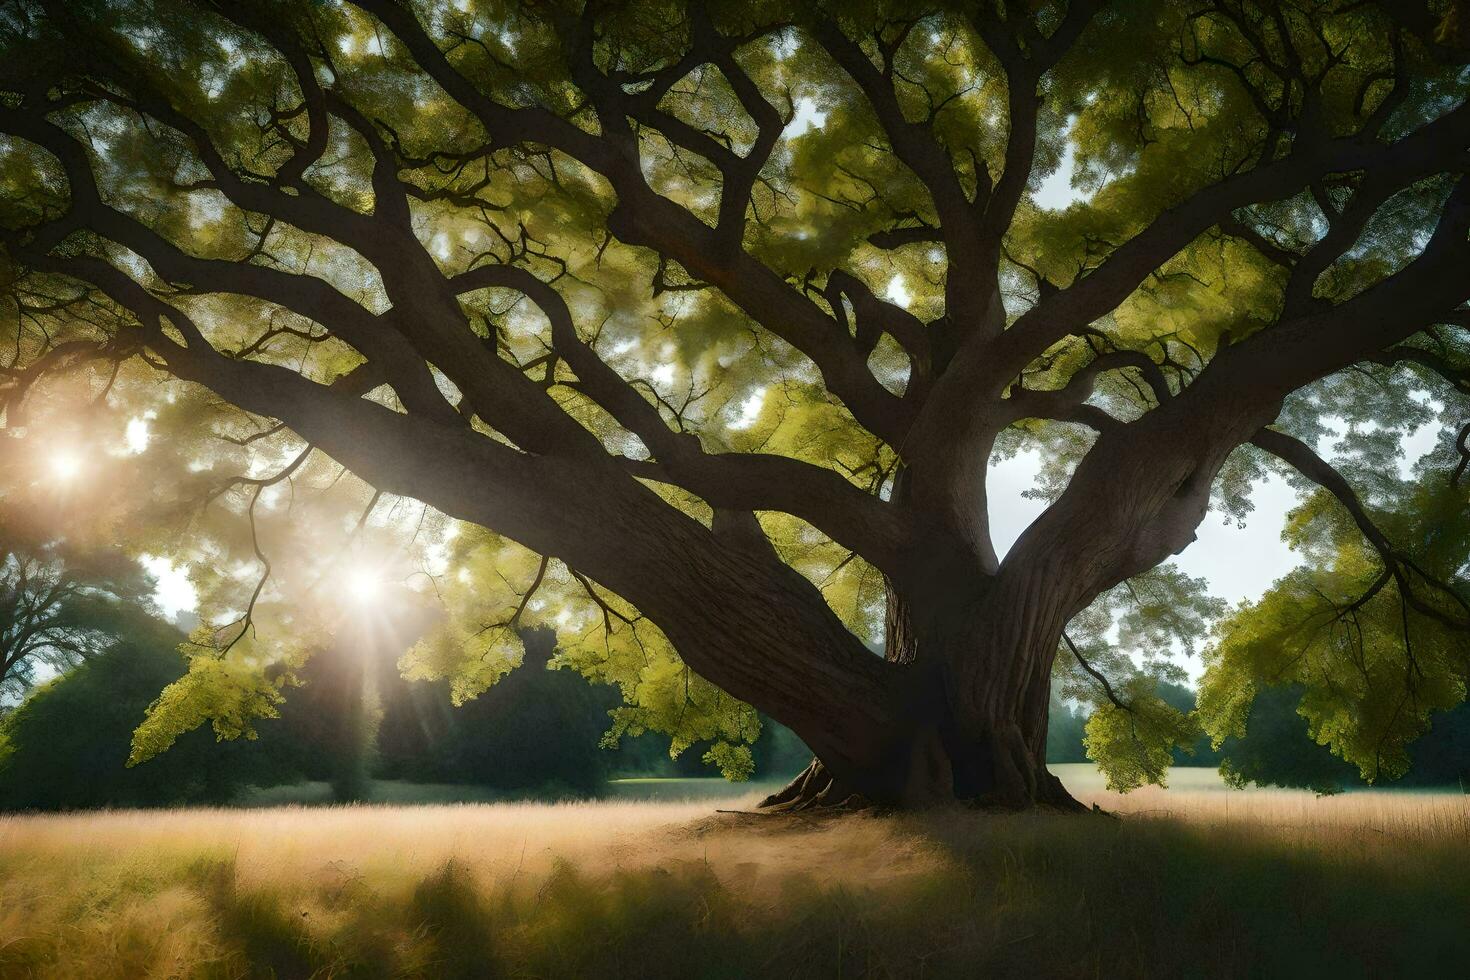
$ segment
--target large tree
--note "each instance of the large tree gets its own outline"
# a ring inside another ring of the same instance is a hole
[[[369,512],[382,496],[413,499],[464,525],[445,584],[448,624],[409,658],[412,670],[454,674],[468,696],[513,664],[515,631],[537,619],[558,626],[566,661],[622,686],[633,703],[616,730],[675,729],[700,716],[729,769],[750,726],[719,699],[751,704],[795,729],[819,760],[773,803],[796,806],[860,797],[900,805],[955,798],[1011,805],[1072,802],[1044,765],[1048,697],[1059,652],[1101,701],[1088,740],[1124,784],[1151,777],[1189,726],[1137,683],[1105,672],[1104,636],[1157,653],[1190,641],[1212,606],[1166,561],[1189,544],[1212,502],[1243,511],[1243,487],[1279,460],[1321,489],[1340,525],[1337,586],[1326,621],[1403,618],[1367,695],[1399,708],[1333,720],[1348,753],[1355,719],[1375,719],[1379,760],[1415,734],[1432,704],[1464,696],[1464,556],[1431,535],[1395,541],[1417,511],[1464,512],[1449,471],[1424,471],[1435,492],[1407,495],[1389,476],[1361,493],[1315,448],[1325,420],[1341,415],[1389,436],[1465,411],[1470,328],[1470,120],[1459,4],[1221,0],[824,4],[793,17],[792,4],[247,3],[11,0],[1,5],[4,277],[21,331],[6,382],[8,420],[43,377],[97,366],[113,397],[145,400],[150,370],[188,384],[167,390],[253,469],[223,481],[252,529],[245,550],[262,573],[202,636],[201,677],[229,675],[241,701],[271,700],[222,663],[256,639],[273,566],[262,498],[331,459],[358,478]],[[1024,446],[1041,447],[1049,505],[1001,558],[988,523],[988,462]],[[182,687],[155,706],[156,719],[195,724],[207,710]],[[1225,636],[1217,654],[1237,683],[1215,701],[1247,700],[1253,674]],[[1065,164],[1079,200],[1063,208],[1035,192]],[[1322,592],[1273,592],[1269,614]],[[1347,454],[1360,472],[1383,474],[1383,455]],[[1330,641],[1325,653],[1353,665],[1353,643]]]

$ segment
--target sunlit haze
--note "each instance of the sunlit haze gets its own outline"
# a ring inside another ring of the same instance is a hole
[[[361,606],[371,605],[382,598],[384,590],[384,583],[381,575],[376,569],[365,567],[351,569],[345,576],[344,589],[346,596],[354,603]]]
[[[52,454],[49,461],[52,474],[58,481],[66,482],[75,479],[80,473],[83,466],[81,458],[73,452],[68,450],[58,450]]]

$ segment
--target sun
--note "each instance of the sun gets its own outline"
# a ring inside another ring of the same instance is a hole
[[[357,605],[368,606],[380,599],[384,592],[384,583],[378,571],[371,568],[355,568],[345,576],[344,587],[347,597]]]
[[[59,481],[68,482],[76,478],[81,472],[83,465],[81,458],[73,452],[66,450],[58,450],[51,455],[49,463],[53,477]]]

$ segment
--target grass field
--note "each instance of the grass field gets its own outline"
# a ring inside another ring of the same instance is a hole
[[[0,977],[343,977],[1228,976],[1458,976],[1470,958],[1470,804],[1465,796],[1359,792],[1325,799],[1287,791],[1224,792],[1202,777],[1176,776],[1172,790],[1111,796],[1069,771],[1072,789],[1124,818],[947,812],[905,816],[773,817],[715,811],[749,807],[755,794],[688,800],[163,811],[0,817]]]

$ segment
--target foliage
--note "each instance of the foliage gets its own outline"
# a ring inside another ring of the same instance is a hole
[[[599,795],[610,769],[625,775],[702,775],[721,750],[717,742],[698,743],[675,764],[652,735],[625,738],[619,752],[598,747],[610,712],[623,702],[616,690],[591,686],[568,670],[552,668],[554,635],[548,630],[525,631],[527,667],[465,704],[454,707],[447,682],[406,681],[396,669],[391,639],[362,648],[332,647],[317,652],[301,669],[297,684],[285,691],[276,716],[252,722],[258,738],[222,741],[207,730],[182,733],[173,749],[127,767],[127,740],[158,691],[178,682],[187,669],[176,630],[134,610],[108,620],[108,631],[117,637],[94,660],[38,689],[0,725],[0,809],[86,808],[108,805],[158,806],[194,802],[223,803],[238,799],[242,789],[308,779],[328,782],[338,803],[372,798],[370,779],[472,785],[506,795],[556,799]],[[746,758],[720,759],[728,769],[755,763],[761,776],[791,775],[810,759],[810,751],[783,726],[767,723]]]
[[[1254,697],[1242,736],[1230,736],[1222,746],[1221,771],[1232,785],[1299,787],[1327,793],[1363,786],[1360,771],[1311,737],[1307,718],[1298,712],[1306,689],[1298,685],[1265,688]],[[1453,787],[1463,791],[1470,778],[1470,704],[1462,703],[1450,711],[1430,715],[1428,731],[1407,747],[1409,770],[1391,784],[1395,787]]]
[[[602,745],[614,750],[623,738],[653,731],[670,737],[669,755],[676,758],[697,741],[714,742],[705,754],[730,778],[747,778],[752,770],[749,747],[760,735],[760,724],[752,708],[731,698],[683,665],[660,630],[633,607],[557,561],[544,560],[498,535],[476,528],[465,528],[452,538],[450,562],[456,573],[440,586],[439,595],[449,613],[409,650],[401,662],[406,678],[431,680],[449,677],[453,702],[461,705],[479,696],[524,660],[523,630],[541,628],[552,631],[557,648],[551,667],[576,671],[595,684],[616,685],[625,703],[613,711]]]
[[[175,648],[180,638],[175,629],[138,612],[119,612],[107,624],[118,637],[77,669],[42,686],[0,723],[0,809],[58,809],[224,803],[245,786],[293,779],[291,761],[304,751],[298,740],[277,729],[268,729],[269,737],[257,743],[218,746],[206,731],[186,734],[168,754],[137,767],[127,767],[129,736],[158,690],[183,674],[185,667]]]
[[[449,779],[551,797],[594,795],[603,787],[610,761],[599,747],[599,737],[606,724],[605,697],[568,671],[552,669],[554,635],[548,630],[524,632],[525,664],[490,690],[454,709],[444,741],[430,750],[444,758],[444,770]]]
[[[705,757],[730,779],[745,779],[753,770],[749,746],[758,739],[762,727],[754,709],[728,695],[698,675],[682,662],[660,630],[643,616],[613,597],[600,597],[589,588],[586,601],[573,600],[558,613],[558,641],[556,666],[573,668],[595,682],[617,685],[626,703],[611,712],[611,724],[602,741],[603,748],[616,748],[624,737],[656,732],[670,735],[669,756],[675,758],[698,741],[713,742]]]
[[[1185,677],[1179,658],[1198,652],[1199,639],[1223,610],[1223,603],[1209,594],[1207,581],[1182,574],[1176,567],[1166,564],[1125,582],[1104,594],[1069,624],[1054,670],[1054,689],[1060,696],[1080,703],[1085,729],[1086,756],[1107,774],[1110,787],[1128,790],[1147,783],[1164,785],[1169,765],[1198,765],[1191,757],[1201,745],[1193,695],[1179,683]]]
[[[1280,687],[1263,690],[1253,700],[1243,734],[1225,741],[1220,770],[1227,783],[1237,789],[1250,785],[1308,788],[1320,793],[1332,793],[1359,781],[1357,770],[1311,738],[1306,720],[1295,711],[1303,690],[1298,687]]]
[[[1174,761],[1174,749],[1190,749],[1198,736],[1198,728],[1193,718],[1179,711],[1152,692],[1148,686],[1140,684],[1124,689],[1125,705],[1106,704],[1095,710],[1086,723],[1085,743],[1088,757],[1106,774],[1109,789],[1127,791],[1148,783],[1167,786],[1167,771]]]
[[[1248,734],[1247,720],[1255,691],[1268,686],[1295,684],[1311,738],[1356,767],[1364,780],[1396,779],[1410,769],[1409,745],[1428,730],[1431,713],[1452,708],[1464,701],[1470,665],[1470,645],[1453,625],[1454,593],[1424,588],[1425,580],[1454,580],[1470,550],[1470,522],[1456,489],[1431,476],[1430,463],[1422,464],[1418,482],[1379,477],[1385,509],[1378,519],[1415,547],[1391,565],[1363,543],[1342,507],[1321,495],[1309,497],[1293,514],[1290,532],[1304,547],[1310,563],[1284,577],[1258,601],[1241,608],[1220,625],[1200,694],[1200,718],[1216,744]]]
[[[247,660],[224,660],[206,652],[189,657],[186,675],[167,686],[149,706],[146,722],[140,725],[134,735],[128,765],[144,763],[171,747],[180,736],[209,722],[217,739],[258,738],[255,722],[260,718],[279,718],[280,681],[269,678],[257,665]]]
[[[1192,745],[1174,747],[1172,766],[1219,767],[1221,755],[1212,745],[1209,736],[1196,724],[1197,737]],[[1157,688],[1158,696],[1175,710],[1197,719],[1196,691],[1191,687],[1169,681],[1161,681]]]
[[[1087,717],[1085,712],[1058,698],[1054,695],[1050,706],[1046,757],[1049,764],[1073,764],[1087,762],[1084,740]]]
[[[1454,786],[1464,794],[1470,786],[1470,703],[1462,703],[1449,711],[1433,715],[1430,719],[1430,731],[1409,747],[1410,769],[1400,782],[1408,786]]]
[[[361,651],[323,651],[305,665],[301,684],[288,691],[276,717],[255,723],[257,738],[221,744],[205,730],[185,733],[175,748],[125,770],[128,736],[158,689],[176,680],[186,667],[174,649],[179,635],[163,625],[142,623],[93,664],[54,681],[27,700],[3,725],[7,762],[0,762],[0,808],[78,808],[108,805],[164,805],[194,802],[228,803],[247,785],[265,786],[307,778],[329,781],[338,802],[368,799],[370,777],[386,771],[375,750],[382,739],[400,745],[435,721],[442,722],[412,755],[399,755],[385,774],[401,780],[472,783],[512,794],[587,796],[600,790],[610,760],[597,746],[605,717],[587,686],[563,673],[532,669],[464,708],[451,710],[447,692],[382,671],[370,685],[364,673],[373,661]],[[550,651],[539,644],[542,668]],[[387,716],[384,705],[401,709]]]

